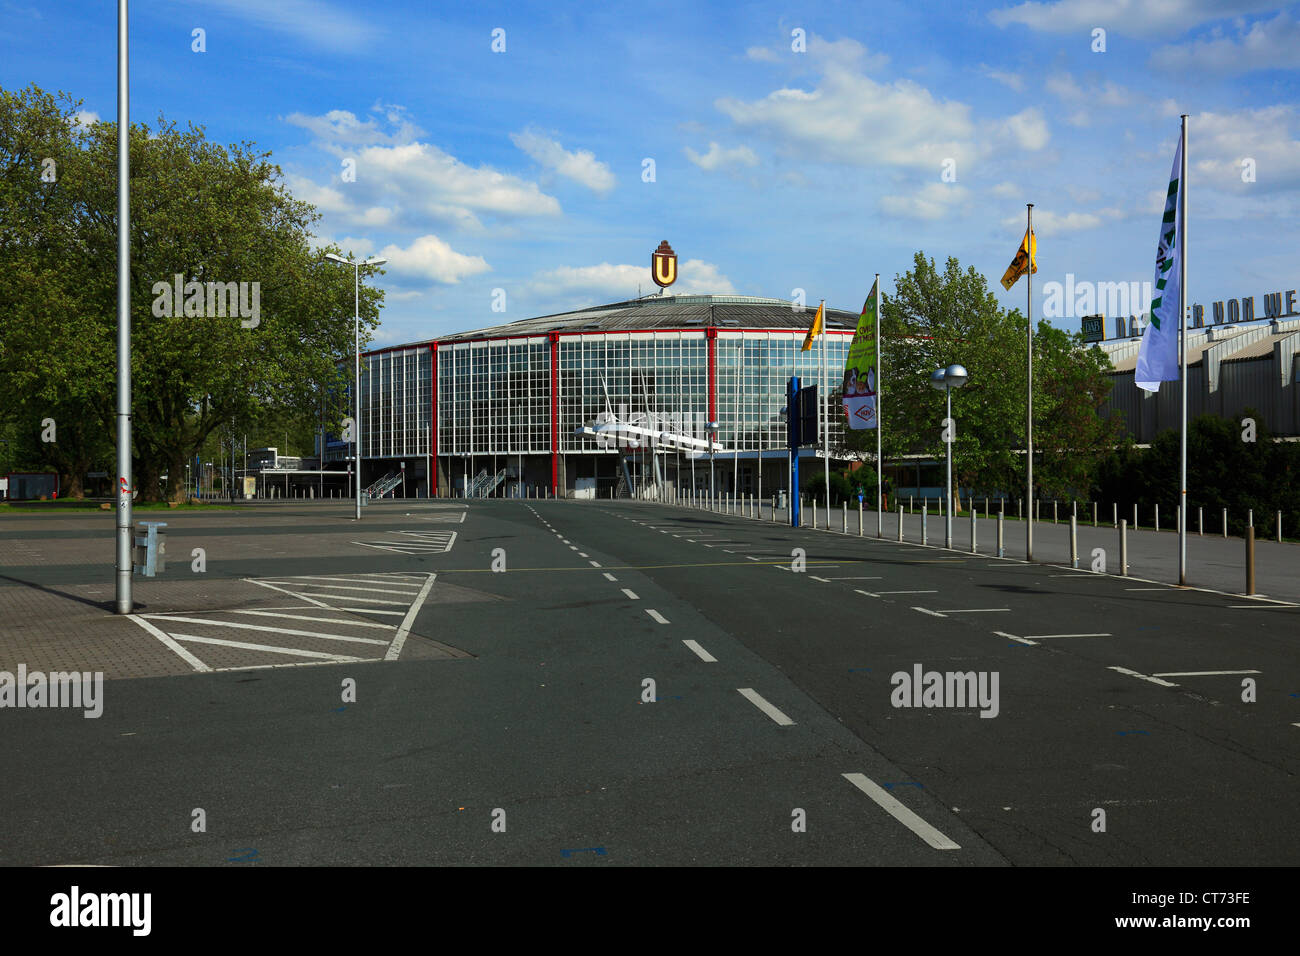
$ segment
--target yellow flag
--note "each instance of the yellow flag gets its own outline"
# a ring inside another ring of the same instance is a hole
[[[1036,274],[1036,236],[1028,231],[1012,261],[1001,280],[1003,287],[1008,290],[1014,286],[1020,276],[1029,273]]]
[[[823,330],[823,314],[824,302],[819,306],[811,326],[802,344],[801,351],[808,351],[811,347],[817,335],[822,334]]]

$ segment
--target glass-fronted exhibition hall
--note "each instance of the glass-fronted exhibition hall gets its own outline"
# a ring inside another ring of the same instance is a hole
[[[807,352],[800,349],[816,308],[797,308],[784,300],[728,295],[658,296],[531,319],[362,354],[361,447],[363,484],[380,485],[386,477],[403,474],[406,496],[650,496],[680,488],[707,489],[711,479],[718,493],[759,494],[787,487],[786,382],[793,374],[814,385],[826,381],[826,394],[837,390],[858,315],[828,308],[825,332]],[[723,449],[696,453],[659,437],[713,438]],[[353,445],[330,435],[325,460],[345,467]],[[824,423],[831,450],[836,449],[844,418],[833,404]],[[582,429],[613,420],[633,427],[614,436],[582,434]]]

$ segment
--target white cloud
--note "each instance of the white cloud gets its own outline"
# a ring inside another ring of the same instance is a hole
[[[932,221],[953,216],[969,199],[969,190],[957,184],[936,182],[927,185],[911,196],[889,195],[881,198],[880,209],[884,214],[899,218],[928,220]]]
[[[746,51],[746,58],[753,61],[773,63],[778,63],[782,59],[774,52],[765,47],[759,46],[751,46]]]
[[[1125,211],[1113,208],[1100,209],[1095,212],[1077,212],[1059,213],[1051,210],[1035,207],[1033,214],[1034,233],[1039,237],[1049,236],[1098,228],[1106,222],[1119,220],[1128,216]],[[1023,231],[1024,218],[1020,215],[1002,219],[1002,225],[1009,229],[1018,226]]]
[[[984,74],[988,77],[996,81],[1005,85],[1011,89],[1018,92],[1023,91],[1025,86],[1023,78],[1020,74],[1000,71],[984,67]]]
[[[566,151],[558,141],[530,128],[520,133],[511,134],[511,140],[520,149],[546,169],[580,184],[600,194],[606,194],[614,188],[615,178],[608,165],[597,160],[592,152],[584,150]]]
[[[424,131],[408,120],[402,107],[385,106],[377,103],[372,109],[372,113],[382,113],[385,121],[394,128],[391,132],[384,129],[378,118],[359,119],[354,113],[344,110],[331,110],[319,117],[295,112],[284,118],[286,122],[308,130],[317,141],[331,144],[339,148],[378,144],[405,144],[416,140]]]
[[[454,251],[447,243],[432,234],[421,236],[405,249],[393,243],[381,249],[380,255],[389,260],[387,267],[400,275],[409,275],[446,284],[457,284],[463,278],[491,270],[482,256],[468,256]]]
[[[717,142],[710,142],[708,151],[702,155],[689,147],[684,147],[684,152],[690,161],[707,172],[728,166],[744,165],[752,167],[758,164],[758,158],[751,148],[743,145],[730,149],[722,149]]]
[[[636,297],[639,287],[643,295],[654,288],[647,265],[610,264],[606,262],[598,265],[560,268],[538,272],[527,285],[527,291],[535,296],[562,299],[569,303],[622,301]],[[693,259],[679,262],[678,281],[669,288],[669,294],[735,294],[736,289],[715,264]]]
[[[100,117],[97,112],[85,110],[79,110],[74,117],[74,121],[77,126],[83,129],[87,129],[95,123],[100,122]]]
[[[1121,107],[1130,105],[1135,97],[1127,88],[1110,81],[1087,88],[1080,86],[1070,73],[1058,72],[1049,75],[1044,82],[1044,86],[1047,90],[1065,103],[1079,105]]]
[[[1184,45],[1168,45],[1156,50],[1151,57],[1151,65],[1178,74],[1206,72],[1233,74],[1269,69],[1295,70],[1300,67],[1295,53],[1300,47],[1300,23],[1290,17],[1286,11],[1281,11],[1271,21],[1259,20],[1251,25],[1250,29],[1234,38],[1221,36]]]
[[[1189,189],[1212,188],[1235,194],[1253,194],[1300,188],[1300,114],[1294,105],[1276,105],[1253,110],[1242,110],[1229,114],[1201,113],[1189,117],[1189,161],[1193,169],[1189,179]],[[1242,182],[1243,162],[1246,158],[1255,161],[1255,182]],[[1165,163],[1172,161],[1172,151]]]
[[[1091,30],[1099,27],[1111,32],[1140,37],[1166,37],[1182,34],[1201,23],[1278,7],[1277,0],[1057,0],[1053,2],[1035,2],[1031,1],[991,11],[989,17],[999,27],[1021,24],[1037,31],[1060,34],[1081,34],[1081,43],[1090,44]]]
[[[1000,121],[976,121],[967,103],[938,100],[928,89],[908,79],[879,83],[836,62],[828,62],[820,81],[813,90],[781,88],[754,102],[722,97],[714,104],[740,128],[757,132],[775,142],[779,150],[788,155],[865,166],[890,166],[938,171],[947,160],[954,160],[960,167],[999,148],[1040,149],[1048,140],[1047,126],[1040,113],[1032,108]]]
[[[856,40],[846,36],[832,42],[813,33],[808,40],[808,57],[829,64],[834,64],[847,68],[858,68],[869,72],[882,69],[889,64],[889,55],[869,53],[866,47]]]
[[[819,87],[811,91],[787,88],[775,90],[763,99],[747,102],[729,98],[717,99],[715,106],[740,127],[768,136],[790,153],[816,156],[850,164],[938,168],[946,157],[961,161],[976,155],[975,130],[967,104],[937,101],[927,89],[907,79],[882,84],[832,64],[827,70]]]
[[[994,197],[1007,199],[1019,197],[1025,188],[1018,184],[1011,182],[1004,182],[996,185],[990,190]]]
[[[356,16],[321,0],[276,0],[272,4],[261,0],[207,0],[207,7],[214,7],[257,26],[293,36],[319,48],[338,51],[356,51],[371,47],[382,36],[371,17]]]
[[[1019,148],[1034,151],[1044,148],[1051,137],[1045,120],[1040,110],[1031,107],[1006,119],[1003,124],[1003,133],[1013,139]]]

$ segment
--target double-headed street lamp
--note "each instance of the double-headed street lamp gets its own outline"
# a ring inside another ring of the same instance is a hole
[[[355,342],[354,381],[354,450],[356,491],[355,506],[355,520],[361,520],[361,467],[360,462],[361,440],[360,385],[359,301],[359,270],[361,266],[380,266],[388,261],[384,258],[375,258],[353,261],[331,253],[326,253],[326,259],[354,267],[354,338]]]
[[[930,383],[934,389],[945,391],[947,403],[947,414],[945,419],[943,435],[947,449],[947,464],[945,520],[945,548],[952,549],[952,443],[955,437],[951,406],[951,389],[962,387],[968,381],[968,374],[964,366],[955,363],[946,367],[934,370],[930,376]]]

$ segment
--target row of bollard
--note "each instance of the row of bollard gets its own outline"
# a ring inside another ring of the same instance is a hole
[[[736,514],[763,521],[763,500],[751,495],[742,496],[724,495],[719,497],[717,510],[730,514]],[[1251,508],[1244,537],[1246,546],[1246,595],[1255,594],[1255,530]],[[1118,505],[1112,503],[1112,518],[1119,535],[1120,576],[1129,576],[1127,535],[1129,528],[1128,519],[1118,519]],[[1069,544],[1070,566],[1076,570],[1079,566],[1077,502],[1073,502],[1069,522]],[[1004,511],[1000,509],[996,516],[996,556],[1005,557],[1005,540]],[[929,501],[924,499],[921,514],[921,545],[928,546]],[[972,507],[969,513],[970,525],[970,553],[978,554],[976,510]],[[900,502],[897,507],[896,541],[904,542],[904,508]],[[693,490],[688,494],[679,492],[677,499],[679,503],[700,507],[700,495]],[[860,499],[858,506],[857,535],[864,536],[864,509]],[[848,535],[848,512],[846,502],[842,504],[841,533]],[[770,498],[770,521],[777,522],[778,499],[775,495]],[[817,530],[817,502],[814,498],[811,503],[810,526]],[[1276,540],[1281,543],[1282,511],[1275,512]],[[1198,506],[1197,533],[1203,536],[1203,508]],[[1227,508],[1222,510],[1223,537],[1227,537]],[[1093,502],[1093,526],[1098,527],[1097,503]],[[1159,530],[1158,504],[1154,510],[1154,529]],[[883,537],[883,526],[878,515],[878,534]],[[1134,528],[1137,528],[1137,506],[1134,504]],[[1180,517],[1177,505],[1175,511],[1175,528]],[[828,512],[825,530],[830,530],[830,516]],[[549,497],[549,488],[536,497]],[[989,518],[987,497],[984,517]],[[1055,520],[1057,502],[1053,502]]]

